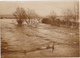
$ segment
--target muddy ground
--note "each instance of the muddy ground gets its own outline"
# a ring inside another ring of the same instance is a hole
[[[24,24],[21,26],[20,27],[17,25],[15,20],[6,19],[2,19],[1,21],[0,19],[1,27],[1,51],[2,55],[1,53],[1,58],[30,58],[45,57],[78,57],[79,55],[79,31],[78,29],[68,28],[53,26],[46,24],[39,23],[39,25],[35,28],[33,28],[26,25],[28,24]],[[52,52],[52,47],[54,44],[54,49]]]

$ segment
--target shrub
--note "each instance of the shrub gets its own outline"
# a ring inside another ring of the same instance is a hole
[[[23,8],[19,8],[19,6],[13,14],[17,20],[17,22],[19,25],[23,25],[22,24],[27,17],[27,15],[24,9]]]
[[[51,20],[48,18],[43,18],[42,21],[42,23],[49,24],[51,24]]]

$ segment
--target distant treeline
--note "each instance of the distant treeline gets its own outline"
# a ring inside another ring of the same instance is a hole
[[[16,18],[12,15],[0,15],[0,19],[14,19]]]
[[[76,21],[64,20],[66,19],[62,20],[59,18],[53,19],[47,18],[43,18],[42,21],[42,23],[54,25],[52,26],[58,26],[62,27],[60,26],[66,27],[75,28],[79,28],[79,22],[77,21],[76,23]]]

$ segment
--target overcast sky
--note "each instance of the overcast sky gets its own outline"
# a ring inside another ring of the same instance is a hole
[[[12,2],[14,1],[10,2],[9,1],[7,2],[0,2],[0,15],[3,14],[11,14],[15,11],[17,7],[22,7],[26,10],[28,8],[35,10],[35,12],[42,16],[44,16],[48,15],[51,11],[55,11],[57,15],[61,15],[62,8],[63,9],[71,8],[71,10],[74,6],[75,1],[74,3],[74,1],[16,1]]]

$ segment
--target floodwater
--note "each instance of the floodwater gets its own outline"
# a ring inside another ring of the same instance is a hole
[[[77,29],[73,29],[65,28],[61,27],[53,26],[46,24],[39,23],[39,25],[35,28],[33,28],[26,25],[28,24],[23,24],[23,26],[18,26],[15,20],[14,18],[14,20],[8,19],[4,19],[0,20],[2,22],[1,25],[1,51],[2,55],[1,53],[1,58],[28,58],[43,57],[78,57],[79,55],[79,30]],[[52,51],[52,47],[54,44],[54,51]]]

